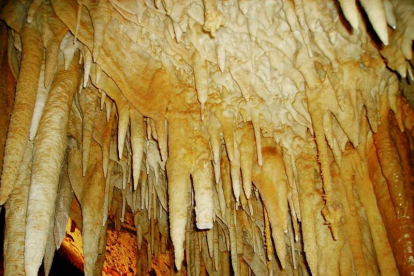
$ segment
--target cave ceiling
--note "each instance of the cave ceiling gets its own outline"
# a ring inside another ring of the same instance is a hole
[[[103,250],[109,221],[123,222],[128,211],[132,214],[137,238],[137,275],[144,275],[156,247],[168,248],[176,269],[197,276],[203,271],[211,275],[414,275],[413,105],[413,74],[414,2],[409,0],[179,0],[11,0],[1,2],[0,157],[1,170],[0,204],[5,210],[6,224],[4,242],[5,275],[35,276],[43,263],[47,275],[56,249],[61,245],[69,216],[82,232],[85,275],[101,275]]]

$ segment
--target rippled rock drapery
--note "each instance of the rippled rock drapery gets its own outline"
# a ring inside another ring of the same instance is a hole
[[[5,275],[36,275],[43,261],[47,268],[55,247],[59,247],[64,235],[62,227],[70,215],[84,236],[85,275],[99,275],[100,249],[105,238],[109,212],[115,216],[115,226],[120,227],[129,205],[133,213],[138,245],[137,274],[143,275],[157,252],[172,251],[176,270],[185,265],[187,274],[196,275],[206,272],[210,275],[268,275],[412,275],[414,271],[413,133],[414,109],[402,92],[414,78],[412,64],[414,29],[414,3],[409,0],[269,0],[263,1],[235,0],[194,0],[190,1],[152,0],[12,0],[2,4],[1,17],[7,26],[1,29],[1,87],[1,142],[5,144],[0,187],[0,203],[6,210]]]

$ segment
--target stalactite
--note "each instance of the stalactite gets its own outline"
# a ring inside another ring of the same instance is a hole
[[[48,276],[50,272],[52,265],[55,252],[55,244],[54,235],[49,235],[47,238],[46,248],[45,251],[43,260],[44,274]],[[49,229],[49,233],[52,233],[55,225],[55,221],[52,219],[50,222]]]
[[[18,176],[16,180],[15,187],[6,205],[6,212],[5,219],[8,226],[5,230],[4,243],[4,275],[25,275],[24,258],[24,241],[26,229],[26,215],[27,199],[29,191],[30,183],[31,164],[32,164],[33,143],[28,142],[25,153],[22,165],[19,170]]]
[[[43,50],[40,39],[40,36],[35,28],[34,24],[30,25],[26,25],[22,31],[21,35],[22,39],[22,53],[23,51],[21,66],[16,88],[16,94],[8,132],[4,154],[2,175],[1,179],[0,196],[0,205],[3,205],[12,191],[26,146],[33,110],[34,110],[36,93],[38,85],[41,68],[43,54]]]
[[[318,250],[316,242],[316,233],[313,211],[313,199],[316,195],[314,194],[315,180],[316,160],[310,149],[310,152],[301,154],[296,161],[296,165],[298,172],[298,178],[300,202],[302,217],[302,229],[308,229],[303,234],[304,249],[309,266],[312,273],[317,273],[318,261],[318,256],[317,254]]]
[[[83,90],[79,97],[79,102],[82,114],[82,173],[84,177],[86,175],[86,171],[88,167],[90,155],[92,139],[93,135],[93,128],[96,111],[97,97],[91,89],[88,88]]]
[[[354,183],[354,179],[355,175],[353,167],[352,156],[348,155],[344,156],[342,165],[340,169],[341,179],[341,183],[339,189],[341,194],[342,204],[344,211],[344,223],[346,230],[346,234],[349,245],[352,253],[353,261],[357,275],[367,275],[367,269],[363,251],[363,245],[361,232],[358,221],[356,210],[355,201],[353,197]]]
[[[398,218],[404,215],[407,209],[407,202],[404,184],[404,173],[401,165],[401,161],[394,142],[391,136],[388,118],[388,109],[389,111],[388,102],[386,96],[381,97],[381,124],[379,127],[378,131],[374,136],[374,144],[376,145],[378,158],[381,166],[381,170],[384,176],[387,180],[388,187],[397,217]]]
[[[34,144],[33,163],[33,169],[31,177],[31,184],[28,201],[27,228],[25,243],[25,267],[27,275],[36,275],[41,264],[48,233],[48,228],[54,212],[54,205],[58,188],[59,176],[64,155],[66,143],[66,135],[69,112],[73,97],[74,92],[78,85],[79,76],[78,59],[75,57],[67,71],[63,70],[63,63],[58,70],[52,84],[50,95],[46,104],[44,112]],[[50,159],[51,154],[54,158]]]
[[[411,229],[412,225],[412,215],[406,215],[398,219],[389,190],[387,180],[381,171],[382,167],[380,165],[377,155],[372,152],[376,149],[372,143],[370,149],[369,159],[370,177],[374,184],[374,190],[378,203],[379,210],[381,214],[382,220],[386,230],[388,239],[387,243],[393,250],[395,260],[388,260],[395,266],[395,262],[401,274],[405,275],[405,274],[409,275],[413,268],[412,264],[408,260],[411,258],[412,252],[409,248],[413,238]],[[407,207],[407,212],[413,213],[412,203],[411,207]],[[391,234],[393,231],[401,233],[396,235]]]
[[[55,247],[53,248],[59,249],[66,232],[66,226],[68,222],[70,209],[74,195],[70,183],[68,172],[67,162],[66,164],[64,164],[60,175],[58,192],[57,193],[54,222],[53,236],[54,236]]]
[[[413,271],[413,183],[412,159],[414,110],[409,100],[412,95],[412,65],[414,30],[413,3],[409,0],[347,0],[233,1],[221,0],[171,1],[72,0],[26,1],[13,0],[1,4],[0,55],[0,149],[1,176],[0,205],[6,210],[5,275],[37,275],[42,262],[48,275],[55,250],[63,242],[68,220],[82,232],[85,275],[99,275],[105,269],[106,233],[114,226],[118,240],[125,230],[135,234],[137,246],[136,275],[144,275],[164,257],[172,275],[371,275],[410,275]]]
[[[188,144],[182,143],[186,140],[183,138],[190,134],[189,123],[186,119],[181,116],[176,116],[176,118],[169,119],[169,130],[171,137],[168,142],[170,150],[169,153],[169,158],[166,165],[169,178],[169,187],[168,185],[169,201],[170,224],[171,232],[171,238],[174,245],[175,259],[175,264],[178,270],[181,268],[181,263],[184,257],[185,227],[187,220],[187,207],[189,204],[188,193],[190,178],[191,166],[191,157],[187,148]],[[187,159],[181,166],[180,163],[183,159]]]
[[[85,274],[86,275],[93,275],[93,273],[99,252],[99,241],[101,237],[102,219],[103,219],[101,213],[103,208],[105,192],[105,185],[102,167],[101,168],[102,158],[101,153],[97,145],[92,144],[91,157],[95,159],[93,165],[89,166],[88,168],[86,177],[88,178],[89,186],[85,188],[83,199],[81,200],[83,223],[82,235],[84,238]]]
[[[260,193],[269,216],[269,220],[272,227],[272,235],[278,257],[283,268],[286,264],[286,246],[284,242],[284,232],[286,228],[287,209],[286,176],[284,171],[284,167],[281,154],[276,151],[275,144],[267,140],[263,149],[263,157],[264,161],[261,167],[257,165],[253,168],[253,181]]]

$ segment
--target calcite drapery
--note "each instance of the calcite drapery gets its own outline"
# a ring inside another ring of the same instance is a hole
[[[413,108],[401,93],[399,77],[414,79],[412,71],[414,4],[408,0],[361,0],[360,5],[353,0],[291,0],[287,1],[207,0],[178,1],[166,0],[64,0],[24,1],[12,0],[2,5],[1,17],[8,27],[2,29],[2,72],[1,101],[9,108],[0,111],[2,116],[9,117],[16,78],[17,84],[10,124],[5,119],[1,126],[8,125],[0,187],[0,204],[4,204],[8,221],[26,227],[25,256],[16,259],[16,267],[25,263],[27,275],[36,275],[45,254],[45,268],[50,265],[50,244],[59,246],[62,226],[67,215],[70,195],[69,182],[81,211],[70,214],[84,233],[85,273],[90,276],[99,273],[101,260],[95,267],[100,241],[105,240],[108,212],[114,215],[117,229],[129,209],[133,211],[140,253],[138,274],[142,273],[163,246],[174,250],[175,265],[178,270],[184,265],[188,274],[234,274],[238,275],[275,273],[325,275],[409,275],[414,273],[412,144],[414,115]],[[31,172],[27,220],[10,215],[20,200],[25,200],[24,186]],[[9,228],[5,259],[12,260],[21,247],[21,239],[13,245]],[[68,191],[67,196],[60,196],[60,190]],[[0,133],[5,137],[6,127]]]

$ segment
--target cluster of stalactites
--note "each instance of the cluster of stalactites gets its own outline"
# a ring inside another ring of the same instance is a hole
[[[5,244],[6,274],[36,275],[43,260],[47,274],[56,248],[60,246],[73,200],[81,209],[81,217],[74,218],[83,234],[86,275],[99,274],[109,212],[115,214],[116,225],[123,220],[129,204],[134,215],[139,250],[147,261],[138,260],[140,274],[150,264],[152,255],[168,246],[173,249],[176,269],[186,264],[187,274],[199,275],[202,268],[210,275],[247,275],[250,269],[256,276],[283,271],[289,274],[336,275],[408,275],[414,270],[412,251],[413,215],[412,167],[413,110],[399,92],[398,74],[411,77],[413,4],[408,1],[360,1],[375,32],[370,33],[355,1],[336,1],[195,1],[186,3],[167,1],[33,1],[29,3],[15,0],[4,6],[2,17],[10,28],[8,40],[8,64],[17,81],[15,100],[7,138],[0,190],[0,204],[5,204],[7,226]],[[376,33],[384,45],[379,47],[372,38]]]

